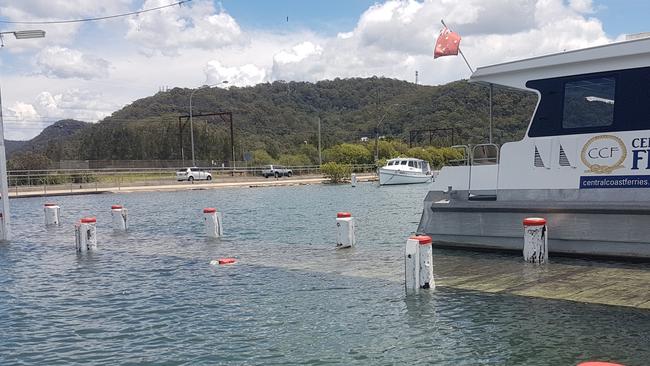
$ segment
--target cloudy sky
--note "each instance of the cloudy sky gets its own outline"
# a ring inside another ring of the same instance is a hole
[[[417,69],[420,84],[436,85],[470,76],[461,58],[449,57],[433,60],[432,53],[441,18],[463,37],[461,47],[473,67],[622,40],[624,34],[650,31],[647,21],[650,5],[649,1],[585,0],[396,0],[383,1],[357,0],[194,0],[175,6],[131,16],[99,21],[58,24],[19,24],[11,22],[42,22],[101,17],[154,8],[175,3],[180,0],[0,0],[0,28],[3,32],[24,29],[44,29],[48,34],[41,40],[17,40],[10,34],[4,34],[0,57],[0,78],[6,139],[29,139],[53,122],[66,117],[95,122],[137,99],[154,94],[164,87],[191,87],[228,81],[230,85],[243,86],[278,80],[315,81],[325,79],[375,75],[414,81]]]

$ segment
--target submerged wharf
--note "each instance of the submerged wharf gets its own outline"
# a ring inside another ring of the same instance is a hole
[[[497,293],[589,303],[650,309],[650,263],[627,263],[608,261],[561,258],[552,258],[550,263],[541,266],[527,263],[514,256],[504,259],[505,255],[475,255],[469,256],[443,254],[434,258],[434,270],[438,286],[492,293]]]
[[[472,291],[605,305],[622,306],[640,309],[650,309],[650,263],[638,263],[559,257],[551,256],[550,263],[539,265],[526,263],[521,256],[510,253],[478,252],[457,249],[453,250],[434,248],[434,264],[433,268],[436,286],[440,287]],[[381,261],[371,260],[364,252],[371,249],[358,247],[347,250],[332,250],[330,254],[314,256],[296,251],[294,247],[291,255],[283,255],[282,262],[273,265],[294,270],[301,270],[330,273],[353,277],[376,278],[391,282],[404,282],[404,263],[401,257],[395,257],[395,253],[384,257]],[[268,266],[268,262],[257,264]]]

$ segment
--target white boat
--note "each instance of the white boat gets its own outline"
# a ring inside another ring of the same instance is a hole
[[[420,159],[412,158],[397,158],[388,160],[385,166],[379,169],[379,185],[396,185],[403,184],[426,183],[432,181],[432,174],[428,162]]]
[[[521,250],[523,245],[522,220],[527,217],[545,217],[548,223],[549,253],[640,258],[650,259],[650,123],[650,37],[478,68],[469,81],[487,85],[495,84],[535,93],[540,98],[523,140],[503,144],[500,149],[492,144],[462,147],[465,157],[463,164],[442,167],[426,199],[418,233],[430,235],[437,246]]]

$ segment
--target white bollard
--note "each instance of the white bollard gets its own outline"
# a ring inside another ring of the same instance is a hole
[[[407,241],[405,249],[405,285],[407,291],[415,291],[421,289],[435,288],[435,282],[433,272],[432,239],[428,236],[419,235],[410,237]]]
[[[60,225],[60,207],[53,203],[44,203],[44,218],[46,226],[56,226]]]
[[[527,218],[523,220],[524,230],[524,240],[523,255],[526,262],[539,264],[548,263],[548,233],[545,218]]]
[[[347,212],[338,212],[336,220],[337,230],[337,241],[336,248],[349,248],[355,245],[356,240],[355,235],[355,223],[351,213]]]
[[[209,237],[214,238],[218,238],[223,235],[222,214],[215,209],[217,208],[204,208],[203,212],[204,214],[204,219],[206,234]]]
[[[128,229],[128,225],[127,220],[128,212],[126,208],[120,205],[111,205],[111,213],[113,229],[116,231],[125,231]]]
[[[96,218],[92,217],[87,218],[82,218],[75,226],[75,240],[76,248],[78,252],[83,252],[89,250],[96,249],[97,245],[96,230]]]
[[[353,173],[351,176],[351,186],[354,187],[356,186],[357,182],[357,178],[356,174]]]

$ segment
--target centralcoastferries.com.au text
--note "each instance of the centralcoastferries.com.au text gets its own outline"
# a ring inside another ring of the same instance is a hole
[[[580,176],[580,189],[599,188],[650,188],[650,176],[644,175],[634,175],[630,176]]]

